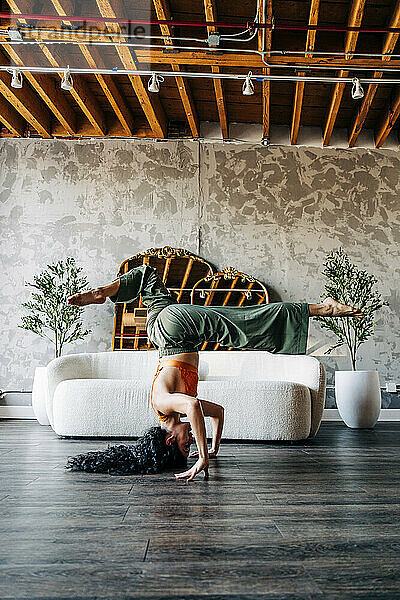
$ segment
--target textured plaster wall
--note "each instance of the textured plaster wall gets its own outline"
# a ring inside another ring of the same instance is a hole
[[[21,314],[20,303],[27,299],[28,291],[23,285],[51,261],[72,255],[86,272],[91,286],[102,284],[114,278],[119,265],[125,258],[149,247],[168,245],[187,248],[223,268],[229,264],[266,282],[273,300],[315,301],[323,287],[321,268],[325,253],[341,245],[356,263],[374,273],[390,306],[382,310],[377,321],[374,339],[361,347],[359,369],[378,369],[382,385],[387,380],[399,380],[400,295],[399,291],[400,191],[400,155],[393,151],[315,149],[240,145],[108,140],[90,141],[0,140],[0,253],[2,280],[0,291],[0,387],[4,389],[31,389],[34,367],[48,362],[52,357],[52,349],[47,342],[18,328]],[[66,352],[104,351],[109,349],[113,323],[112,303],[85,309],[85,324],[94,331],[87,339],[66,348]],[[329,335],[311,322],[308,352],[324,360],[331,383],[335,368],[349,368],[344,350],[331,357],[324,357]]]

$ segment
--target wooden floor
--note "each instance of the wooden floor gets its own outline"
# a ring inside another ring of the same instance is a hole
[[[112,477],[68,472],[63,467],[68,455],[108,445],[104,440],[61,440],[48,427],[40,427],[35,421],[0,421],[1,488],[0,493],[0,598],[113,600],[126,599],[272,599],[400,599],[400,423],[379,423],[374,430],[351,430],[338,423],[324,423],[316,438],[300,445],[226,443],[210,471],[210,480],[176,481],[171,473],[155,476]]]

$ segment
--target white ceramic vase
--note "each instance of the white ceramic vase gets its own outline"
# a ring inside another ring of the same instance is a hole
[[[50,423],[47,415],[46,402],[48,391],[47,371],[47,367],[36,367],[35,372],[32,393],[32,406],[34,414],[38,421],[42,425],[50,425]]]
[[[335,376],[335,388],[336,402],[339,413],[345,424],[351,428],[373,428],[379,418],[381,407],[381,394],[378,371],[336,371]]]

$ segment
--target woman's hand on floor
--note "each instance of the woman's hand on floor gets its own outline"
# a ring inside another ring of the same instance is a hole
[[[209,458],[213,458],[217,456],[217,450],[216,452],[213,448],[209,448],[208,451]],[[198,457],[199,455],[198,451],[195,451],[189,454],[189,458]]]
[[[201,458],[199,458],[195,464],[188,470],[184,472],[179,474],[174,474],[177,479],[183,478],[187,478],[188,481],[190,481],[199,473],[204,470],[204,479],[208,479],[209,476],[208,471],[208,460]]]

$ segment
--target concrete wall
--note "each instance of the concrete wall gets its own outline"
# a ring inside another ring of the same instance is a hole
[[[53,350],[46,341],[19,328],[22,301],[27,300],[28,290],[23,285],[50,262],[71,255],[84,269],[92,287],[113,279],[122,260],[146,248],[167,245],[186,248],[213,262],[219,269],[231,265],[266,282],[273,300],[316,301],[323,287],[321,268],[325,253],[342,245],[356,263],[377,276],[380,289],[391,306],[380,311],[374,338],[361,347],[359,369],[378,369],[382,385],[387,380],[399,381],[400,295],[399,291],[400,191],[400,154],[391,150],[296,148],[281,146],[262,147],[253,145],[207,144],[177,141],[161,142],[115,140],[85,141],[0,140],[0,252],[2,283],[0,290],[0,389],[31,390],[34,367],[49,362]],[[84,341],[67,347],[66,352],[104,351],[109,349],[113,323],[113,306],[107,304],[86,309],[85,322],[94,332]],[[329,335],[313,322],[310,329],[309,352],[322,359],[327,367],[330,383],[335,369],[348,368],[349,363],[344,350],[331,357],[323,357]]]

